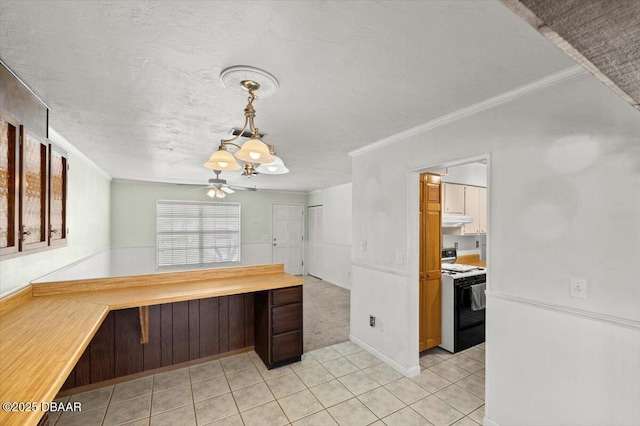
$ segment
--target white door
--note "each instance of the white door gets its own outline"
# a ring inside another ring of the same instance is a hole
[[[295,275],[301,275],[303,271],[303,205],[299,204],[272,204],[272,225],[273,243],[272,257],[274,263],[280,263],[284,264],[285,272]]]
[[[318,278],[323,278],[323,206],[314,206],[309,208],[309,212],[308,219],[309,223],[308,242],[307,273]]]

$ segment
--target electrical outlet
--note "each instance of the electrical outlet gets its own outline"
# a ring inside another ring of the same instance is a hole
[[[384,333],[384,326],[385,328],[384,322],[383,322],[379,320],[378,323],[377,327],[376,327],[380,333]]]
[[[367,242],[365,241],[361,241],[361,246],[362,252],[365,252],[367,248]]]
[[[376,318],[375,317],[370,315],[369,318],[369,323],[370,327],[375,327],[375,322]]]
[[[404,254],[402,253],[398,253],[397,256],[397,264],[399,265],[403,265],[404,263]]]
[[[587,282],[586,278],[574,278],[576,277],[570,279],[570,295],[574,298],[587,299]]]
[[[479,242],[480,241],[476,240],[475,245],[476,248],[479,248]]]

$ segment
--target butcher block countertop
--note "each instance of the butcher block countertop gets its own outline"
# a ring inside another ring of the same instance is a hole
[[[0,425],[36,425],[43,415],[42,404],[52,401],[106,317],[111,310],[254,292],[301,285],[303,279],[285,273],[282,264],[180,272],[35,284],[0,300],[0,402],[27,403],[20,405],[14,404],[15,411],[0,410]]]
[[[462,264],[474,266],[482,267],[486,268],[486,261],[482,260],[480,260],[480,255],[478,254],[474,254],[470,255],[459,255],[457,258],[456,263],[458,264]]]

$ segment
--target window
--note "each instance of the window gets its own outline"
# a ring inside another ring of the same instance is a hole
[[[225,203],[158,200],[157,205],[157,264],[159,268],[163,267],[185,265],[202,265],[232,262],[240,262],[241,257],[240,242],[240,203]]]
[[[66,244],[67,225],[66,221],[67,167],[66,153],[55,146],[48,143],[47,139],[36,134],[7,116],[3,116],[0,120],[0,255],[13,254],[55,245]]]

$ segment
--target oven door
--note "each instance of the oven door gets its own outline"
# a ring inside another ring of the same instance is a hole
[[[485,341],[485,309],[473,311],[471,308],[472,301],[471,290],[472,285],[479,284],[483,282],[477,279],[472,282],[462,283],[458,284],[454,282],[455,299],[454,304],[454,345],[454,353],[476,345]]]

